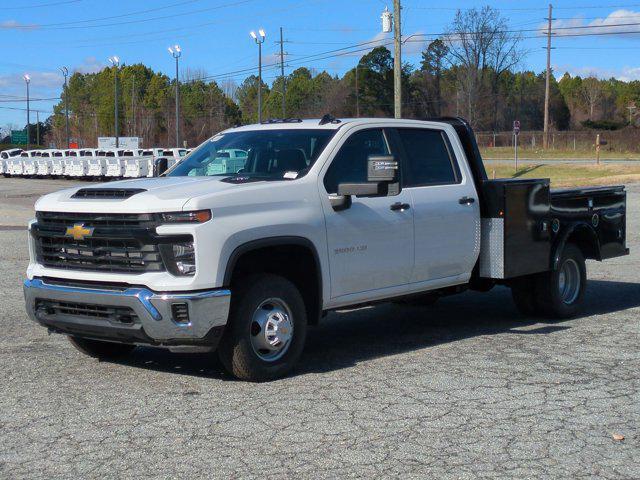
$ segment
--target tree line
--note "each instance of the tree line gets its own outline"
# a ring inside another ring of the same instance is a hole
[[[520,120],[523,130],[541,130],[543,125],[545,74],[517,68],[528,53],[522,48],[522,36],[509,28],[507,19],[490,6],[458,12],[442,36],[426,45],[418,65],[404,64],[402,69],[403,117],[421,119],[443,116],[462,116],[468,119],[477,131],[509,131],[514,120]],[[297,68],[288,75],[276,78],[272,84],[262,83],[263,119],[282,117],[282,94],[286,92],[286,117],[319,117],[328,112],[338,117],[373,116],[393,116],[393,56],[385,46],[378,46],[360,58],[355,66],[340,77],[305,67]],[[565,75],[558,78],[552,74],[550,102],[551,129],[558,130],[589,128],[620,128],[630,122],[635,125],[635,105],[640,99],[640,82]],[[187,71],[180,83],[180,125],[182,138],[191,146],[196,145],[220,130],[235,125],[255,122],[257,118],[258,77],[250,74],[239,86],[229,82],[222,84],[207,79],[206,73]],[[146,146],[175,144],[175,80],[140,64],[119,67],[119,135],[143,137]],[[70,78],[68,87],[47,123],[47,140],[62,146],[65,136],[64,97],[68,98],[71,121],[71,136],[83,145],[95,145],[95,137],[114,135],[114,66],[95,73],[74,73]]]

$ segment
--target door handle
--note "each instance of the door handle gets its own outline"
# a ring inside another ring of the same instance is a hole
[[[408,210],[410,207],[410,205],[406,203],[396,202],[390,206],[390,210],[395,211],[401,211]]]
[[[469,205],[474,203],[475,202],[475,198],[465,196],[459,199],[459,204],[464,205]]]

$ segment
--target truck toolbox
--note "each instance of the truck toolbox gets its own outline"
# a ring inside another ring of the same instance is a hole
[[[480,275],[487,278],[504,279],[537,273],[547,270],[550,253],[550,194],[549,179],[501,179],[485,181],[483,185],[483,198],[481,226],[481,238]]]

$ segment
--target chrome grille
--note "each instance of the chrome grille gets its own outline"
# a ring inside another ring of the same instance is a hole
[[[32,233],[36,241],[36,252],[38,262],[47,267],[60,269],[134,273],[156,272],[165,270],[159,247],[160,237],[155,235],[156,220],[152,214],[104,214],[37,212],[37,222],[32,227]],[[80,224],[92,228],[91,234],[81,239],[74,238],[66,234],[68,228]]]

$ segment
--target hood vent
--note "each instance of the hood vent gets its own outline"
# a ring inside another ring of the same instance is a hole
[[[126,199],[132,196],[147,190],[144,189],[127,189],[105,188],[84,188],[77,191],[71,198],[92,199]]]

